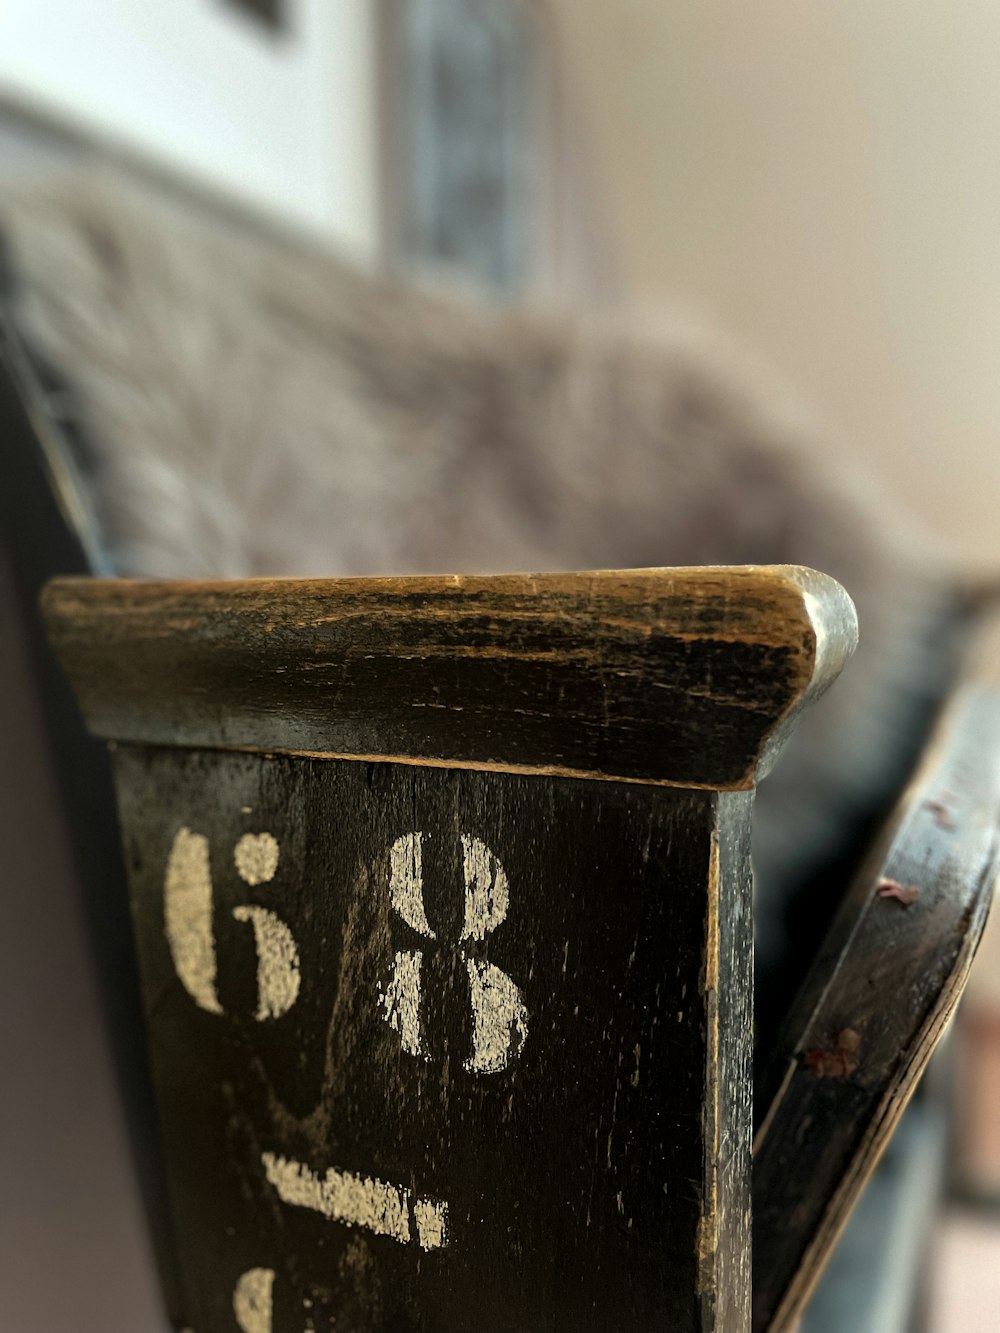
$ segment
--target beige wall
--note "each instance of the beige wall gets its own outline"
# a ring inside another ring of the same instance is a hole
[[[1000,481],[1000,9],[995,0],[568,0],[550,0],[558,13],[566,68],[578,79],[628,296],[646,304],[680,303],[707,314],[777,370],[830,427],[832,435],[873,456],[894,479],[902,496],[973,562],[1000,564],[1000,525],[994,516]]]

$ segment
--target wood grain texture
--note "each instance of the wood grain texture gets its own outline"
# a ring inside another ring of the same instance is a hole
[[[750,796],[498,773],[122,745],[116,749],[117,776],[188,1319],[198,1333],[234,1333],[234,1292],[248,1327],[281,1333],[335,1327],[358,1333],[647,1333],[743,1333],[749,1321]],[[165,870],[183,829],[188,868],[201,875],[190,839],[203,838],[211,881],[211,952],[181,980],[165,925]],[[525,1035],[491,1073],[469,1067],[478,1027],[468,979],[470,960],[508,976],[523,998]],[[301,988],[280,1017],[261,1017],[259,953],[246,906],[280,916],[296,944]],[[463,836],[480,839],[506,875],[470,915]],[[399,1025],[388,1021],[388,982],[418,971],[419,1001]],[[398,839],[421,832],[420,874],[399,887]],[[387,1214],[346,1193],[357,1179],[397,1190]],[[446,1228],[426,1231],[430,1202],[446,1206]]]
[[[212,584],[60,580],[49,585],[43,602],[50,634],[93,732],[106,738],[167,745],[206,746],[586,776],[722,789],[748,789],[770,762],[797,711],[831,683],[856,643],[855,609],[843,589],[831,579],[797,567],[739,567],[528,576],[331,580],[263,580]]]
[[[710,1041],[708,1113],[706,1117],[706,1179],[716,1184],[703,1235],[711,1250],[703,1258],[704,1327],[734,1332],[750,1329],[752,1270],[751,1223],[751,1138],[744,1127],[753,1123],[752,1043],[745,1038],[753,1025],[753,938],[750,842],[752,795],[722,797],[718,809],[718,830],[713,844],[709,891],[709,920],[717,942],[717,966],[714,978],[709,974],[705,994]],[[713,955],[711,931],[706,966],[710,966]]]
[[[986,628],[962,683],[939,720],[924,757],[863,871],[859,874],[789,1016],[762,1091],[766,1111],[754,1144],[754,1330],[784,1330],[793,1326],[853,1206],[887,1142],[959,998],[986,921],[1000,867],[1000,639],[995,622]]]

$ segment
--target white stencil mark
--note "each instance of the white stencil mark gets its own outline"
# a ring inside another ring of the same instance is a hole
[[[520,1054],[528,1033],[528,1013],[521,991],[509,976],[493,964],[470,957],[466,948],[458,949],[467,970],[474,1024],[471,1056],[463,1063],[466,1070],[479,1074],[498,1073]],[[464,916],[459,945],[487,939],[507,918],[510,895],[507,876],[498,858],[480,838],[464,833],[460,835],[463,856]],[[416,1057],[424,1053],[420,1017],[422,952],[416,949],[395,952],[391,978],[385,988],[378,986],[379,1000],[385,1021],[399,1034],[403,1051]],[[424,903],[421,853],[423,834],[415,832],[398,837],[390,849],[389,893],[393,910],[412,928],[429,940],[437,940],[427,920]]]
[[[408,950],[395,953],[392,976],[380,998],[385,1020],[399,1034],[403,1050],[416,1057],[422,1052],[419,1018],[422,953],[418,950]],[[413,930],[431,940],[436,937],[427,920],[423,900],[422,861],[422,832],[411,832],[396,839],[390,848],[389,869],[389,891],[392,908]]]
[[[528,1016],[521,991],[507,974],[490,963],[469,959],[467,964],[474,1021],[473,1054],[465,1063],[466,1069],[479,1074],[500,1072],[519,1055],[528,1033]]]
[[[208,838],[185,827],[176,833],[168,858],[164,884],[164,924],[174,966],[180,981],[199,1007],[216,1015],[224,1012],[216,990],[217,959],[214,932],[213,892]],[[245,903],[232,909],[235,920],[253,924],[257,967],[258,1004],[255,1018],[261,1022],[284,1015],[297,1000],[301,983],[299,953],[290,929],[273,911]],[[271,833],[244,834],[234,847],[233,860],[240,878],[251,887],[271,881],[276,873],[280,854],[278,842]]]
[[[390,898],[394,911],[417,932],[433,940],[435,936],[427,920],[423,900],[422,865],[422,832],[411,832],[396,839],[390,850]]]
[[[290,930],[273,912],[258,906],[244,905],[235,908],[232,913],[236,921],[253,923],[258,962],[257,969],[258,1006],[255,1017],[259,1021],[278,1018],[291,1008],[298,996],[301,982],[298,950]]]
[[[284,1203],[318,1212],[332,1221],[366,1230],[376,1235],[389,1237],[404,1245],[411,1241],[410,1215],[412,1211],[416,1224],[418,1244],[427,1251],[447,1246],[447,1203],[426,1198],[413,1199],[410,1190],[377,1179],[332,1169],[321,1176],[304,1165],[266,1151],[261,1158],[267,1179]]]
[[[395,955],[392,977],[381,997],[385,1020],[400,1036],[402,1049],[413,1056],[421,1054],[419,1009],[420,1003],[420,974],[423,954],[419,951],[398,951]]]
[[[187,992],[202,1009],[220,1015],[223,1011],[216,992],[216,957],[213,934],[213,905],[208,839],[184,827],[176,833],[168,858],[164,886],[164,911],[165,931],[176,972]]]
[[[274,1269],[254,1268],[243,1274],[237,1283],[233,1297],[233,1311],[241,1333],[272,1333],[272,1328]]]
[[[447,1244],[447,1204],[422,1198],[415,1201],[413,1208],[420,1247],[427,1251],[442,1248]]]
[[[240,837],[234,849],[234,862],[238,873],[245,883],[254,886],[271,881],[276,873],[279,857],[279,845],[273,835],[267,831],[257,834],[246,833]]]
[[[505,920],[509,906],[509,888],[506,875],[498,859],[480,839],[467,834],[461,834],[465,888],[465,907],[462,940],[482,940]]]

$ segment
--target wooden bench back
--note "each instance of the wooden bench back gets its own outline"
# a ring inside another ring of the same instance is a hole
[[[436,579],[169,584],[66,580],[50,585],[44,605],[51,635],[92,730],[112,743],[186,1316],[198,1333],[293,1333],[329,1327],[427,1333],[747,1329],[750,1309],[751,955],[750,819],[753,787],[800,709],[833,680],[856,640],[853,608],[840,586],[807,570],[763,568]]]

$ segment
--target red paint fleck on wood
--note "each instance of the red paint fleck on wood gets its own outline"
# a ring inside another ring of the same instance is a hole
[[[953,830],[955,826],[954,818],[947,804],[942,800],[929,800],[924,802],[924,807],[931,813],[939,827],[946,830]]]
[[[860,1034],[853,1029],[847,1028],[840,1032],[833,1047],[829,1049],[815,1049],[804,1052],[804,1062],[809,1071],[819,1077],[841,1078],[849,1077],[855,1072],[859,1064]]]
[[[910,884],[902,884],[890,878],[884,878],[879,880],[875,890],[880,898],[896,900],[904,907],[912,906],[920,897],[921,891],[918,886]]]

